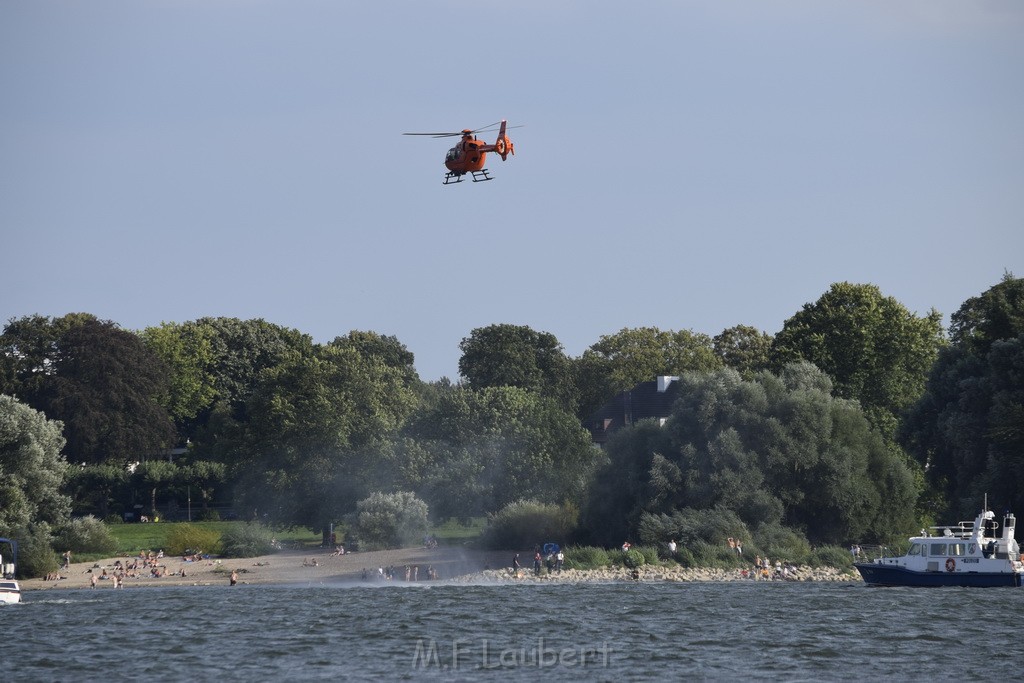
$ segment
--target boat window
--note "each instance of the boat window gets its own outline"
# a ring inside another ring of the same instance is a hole
[[[943,543],[932,543],[930,550],[930,556],[942,556],[946,555],[947,544]]]
[[[916,556],[921,554],[922,549],[922,545],[918,543],[913,543],[910,548],[908,552],[908,556]]]
[[[949,555],[954,556],[963,556],[965,553],[965,544],[959,543],[954,543],[949,545]]]

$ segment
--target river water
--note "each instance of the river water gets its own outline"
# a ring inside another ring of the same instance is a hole
[[[854,678],[1014,680],[1021,674],[1019,623],[1024,607],[1024,589],[898,589],[839,583],[752,583],[526,584],[522,585],[408,584],[285,586],[258,585],[45,591],[25,593],[23,604],[0,607],[1,647],[4,680],[158,680],[162,681],[363,679],[368,680],[532,680],[553,676],[574,680],[645,680],[682,677],[693,680],[836,680]]]

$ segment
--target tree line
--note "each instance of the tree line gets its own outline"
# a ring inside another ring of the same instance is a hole
[[[411,492],[427,503],[433,518],[465,518],[495,513],[520,500],[555,505],[577,520],[578,540],[608,545],[643,536],[652,541],[678,534],[713,510],[744,527],[732,535],[794,533],[814,543],[886,540],[931,519],[974,512],[985,492],[995,504],[1024,510],[1024,281],[1009,275],[959,308],[946,332],[936,310],[918,316],[871,284],[836,283],[789,318],[775,336],[740,324],[712,337],[692,330],[626,329],[602,337],[578,357],[569,357],[554,335],[524,326],[496,324],[472,330],[460,343],[459,379],[422,382],[414,369],[414,355],[397,338],[359,330],[320,344],[304,333],[260,320],[207,318],[132,331],[82,312],[54,318],[35,315],[9,320],[0,339],[0,531],[10,534],[31,524],[58,525],[73,514],[118,515],[132,502],[151,511],[188,491],[200,509],[228,499],[242,517],[319,529],[341,522],[374,492]],[[660,375],[680,376],[680,397],[664,427],[645,423],[619,433],[600,451],[584,427],[587,417],[616,394]]]

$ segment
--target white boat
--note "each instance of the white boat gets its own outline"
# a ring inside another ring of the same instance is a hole
[[[973,522],[961,522],[955,526],[931,527],[931,532],[922,530],[921,535],[909,538],[910,547],[905,555],[897,557],[881,557],[869,562],[855,563],[865,582],[871,585],[900,586],[951,586],[974,587],[1012,586],[1021,587],[1024,583],[1024,558],[1014,537],[1016,517],[1008,512],[1004,517],[1001,532],[993,512],[983,508]]]
[[[17,542],[11,539],[0,538],[0,586],[0,604],[21,603],[21,591],[20,586],[15,578],[17,551]]]

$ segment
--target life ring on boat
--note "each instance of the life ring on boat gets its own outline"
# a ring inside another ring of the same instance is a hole
[[[948,558],[945,563],[945,567],[947,572],[954,572],[956,564],[954,558]]]

